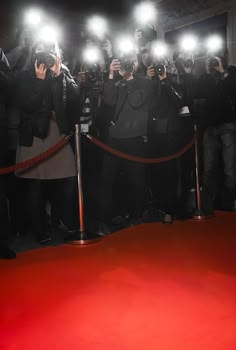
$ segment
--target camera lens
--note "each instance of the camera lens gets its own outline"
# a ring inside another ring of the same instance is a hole
[[[217,59],[215,58],[211,58],[209,61],[209,68],[215,68],[219,66],[219,63]]]
[[[164,74],[165,70],[165,66],[163,64],[159,64],[155,67],[156,73],[156,74],[160,75]]]
[[[51,54],[49,54],[45,56],[45,64],[46,66],[51,68],[52,67],[53,67],[56,62],[55,57]]]
[[[124,71],[122,72],[129,74],[127,73],[132,73],[134,65],[132,64],[134,63],[128,60],[124,60],[120,62],[120,67],[121,71]]]

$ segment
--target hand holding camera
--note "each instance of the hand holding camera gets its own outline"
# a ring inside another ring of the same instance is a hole
[[[60,75],[61,71],[61,58],[57,56],[54,56],[55,60],[55,62],[53,66],[49,66],[49,69],[54,73],[56,77]]]
[[[43,80],[46,78],[47,66],[46,68],[45,64],[42,63],[38,65],[38,61],[36,59],[35,64],[35,73],[37,78]]]
[[[117,59],[113,59],[110,65],[110,69],[109,76],[110,79],[113,79],[115,72],[120,70],[120,61]]]
[[[158,64],[155,66],[149,66],[147,70],[147,76],[151,79],[152,79],[156,76],[158,76],[160,80],[166,79],[167,75],[165,66],[162,64]]]
[[[208,63],[207,61],[208,67],[209,69],[213,69],[219,72],[220,73],[224,73],[225,70],[224,69],[223,64],[221,58],[217,57],[215,57],[208,59]]]
[[[153,66],[149,66],[147,69],[147,74],[148,78],[152,79],[153,78],[156,76],[155,68]]]

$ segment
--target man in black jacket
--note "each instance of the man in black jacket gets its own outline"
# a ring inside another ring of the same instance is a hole
[[[110,65],[109,79],[104,84],[104,89],[103,94],[104,104],[113,108],[114,112],[110,122],[110,126],[108,134],[107,144],[111,147],[128,155],[132,155],[142,157],[146,156],[147,127],[151,94],[151,87],[150,80],[140,77],[133,77],[134,67],[130,62],[122,63],[115,58]],[[99,229],[99,233],[108,233],[112,218],[112,210],[114,206],[113,196],[114,192],[114,186],[117,176],[121,170],[125,173],[129,192],[127,208],[131,219],[135,221],[140,218],[142,212],[145,193],[145,165],[141,163],[127,160],[118,157],[107,153],[104,155],[101,178],[100,196],[99,203],[99,218],[102,223]],[[119,72],[123,79],[116,83],[114,78],[115,72]],[[123,202],[127,202],[124,197]]]
[[[206,127],[203,139],[203,170],[202,183],[205,190],[210,196],[212,201],[212,209],[217,196],[220,196],[220,208],[224,210],[233,210],[234,200],[236,196],[236,105],[235,93],[236,81],[236,75],[235,68],[232,67],[228,69],[225,68],[220,57],[216,57],[217,62],[207,61],[208,74],[203,75],[196,84],[196,95],[206,98]],[[216,181],[220,174],[220,161],[222,161],[222,169],[223,187],[219,187]]]
[[[150,66],[147,71],[147,75],[154,80],[152,80],[154,95],[149,126],[148,138],[149,152],[150,157],[155,158],[168,156],[174,154],[190,141],[191,136],[193,129],[191,121],[183,121],[179,115],[179,110],[182,105],[182,98],[175,89],[171,81],[167,76],[166,70],[164,66],[158,72],[157,68]],[[156,164],[152,164],[149,168],[150,172],[150,186],[155,206],[163,212],[163,223],[172,223],[174,216],[183,215],[183,208],[181,208],[181,201],[183,198],[178,194],[177,189],[179,181],[178,166],[177,160],[176,159]]]
[[[6,105],[8,92],[10,87],[11,79],[9,78],[10,68],[6,58],[1,48],[0,50],[0,168],[4,168],[7,164],[7,148],[8,144],[7,123],[7,114]],[[4,258],[8,259],[15,258],[15,253],[9,249],[8,244],[8,237],[10,229],[8,220],[7,197],[7,182],[5,176],[0,175],[0,258]]]

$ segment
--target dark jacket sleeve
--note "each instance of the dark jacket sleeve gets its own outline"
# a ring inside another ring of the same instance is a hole
[[[117,101],[118,95],[118,88],[116,84],[114,79],[109,79],[104,83],[103,92],[103,100],[105,104],[111,107],[114,107]]]
[[[36,78],[36,76],[30,71],[23,71],[18,75],[17,80],[17,85],[16,90],[17,98],[17,102],[22,111],[27,112],[33,112],[37,111],[40,107],[42,103],[43,96],[44,90],[46,87],[46,79],[44,80]]]
[[[80,90],[70,73],[66,73],[65,75],[67,88],[67,100],[66,109],[70,119],[70,123],[71,123],[73,127],[74,125],[80,122],[80,112],[81,108],[80,97]]]
[[[236,86],[236,67],[232,66],[230,66],[228,70],[228,76],[222,80],[223,87],[226,91],[231,100],[235,113],[236,111],[236,96],[235,92]]]
[[[11,71],[11,69],[6,57],[2,49],[0,47],[0,88],[4,94],[5,96],[8,89],[9,90],[11,87],[13,83],[13,74]]]

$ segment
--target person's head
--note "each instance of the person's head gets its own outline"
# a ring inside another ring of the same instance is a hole
[[[151,65],[153,60],[151,55],[150,50],[146,49],[143,49],[141,52],[141,61],[142,63],[146,68],[150,66]]]

